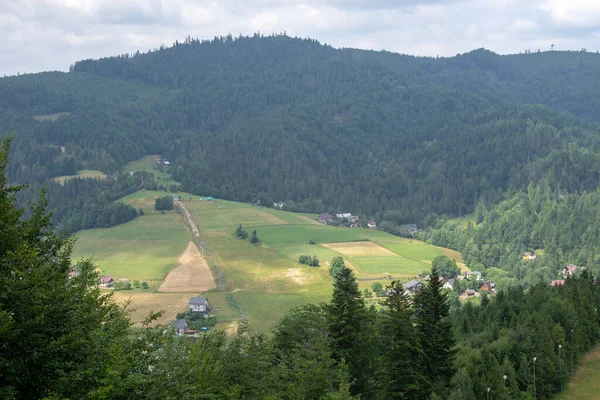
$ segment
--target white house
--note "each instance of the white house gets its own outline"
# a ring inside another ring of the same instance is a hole
[[[189,303],[189,308],[191,312],[199,312],[205,314],[205,316],[209,314],[211,312],[211,308],[208,299],[205,297],[202,296],[198,297],[194,297],[190,298]]]

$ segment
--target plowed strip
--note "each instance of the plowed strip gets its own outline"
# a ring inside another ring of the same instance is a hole
[[[206,262],[202,257],[195,244],[190,241],[185,251],[178,260],[179,266],[170,271],[158,290],[160,292],[182,293],[189,292],[203,292],[212,289],[216,287],[212,274]]]

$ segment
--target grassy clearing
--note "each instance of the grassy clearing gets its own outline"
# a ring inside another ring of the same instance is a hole
[[[152,312],[156,312],[160,310],[164,311],[162,317],[157,320],[158,323],[167,324],[174,319],[177,313],[185,311],[188,306],[189,297],[196,295],[193,293],[164,293],[148,292],[126,291],[116,291],[114,294],[116,300],[121,303],[131,301],[129,308],[131,320],[135,323],[134,327],[140,327],[145,318]]]
[[[65,181],[75,178],[81,178],[100,179],[104,179],[108,176],[101,171],[95,170],[79,170],[76,175],[61,176],[53,178],[53,180],[58,182],[63,185]]]
[[[148,155],[136,160],[129,162],[123,169],[123,171],[132,172],[144,171],[152,173],[155,177],[158,184],[162,184],[167,186],[172,185],[179,185],[176,181],[172,180],[171,175],[168,171],[168,167],[164,166],[159,168],[155,166],[153,161],[157,158],[161,158],[161,155],[153,154],[155,155]]]
[[[557,398],[561,400],[584,400],[598,398],[600,391],[600,346],[598,346],[581,359],[579,369],[568,385],[564,392]]]
[[[76,234],[77,240],[73,253],[74,258],[91,256],[98,265],[103,274],[110,275],[116,279],[123,278],[162,281],[173,266],[177,266],[177,259],[184,251],[188,243],[190,236],[183,223],[181,215],[174,213],[161,214],[157,213],[143,216],[121,225],[111,228],[84,230]]]
[[[67,116],[70,115],[70,112],[61,112],[57,113],[44,115],[34,115],[33,118],[39,121],[55,121],[59,118],[63,116]]]

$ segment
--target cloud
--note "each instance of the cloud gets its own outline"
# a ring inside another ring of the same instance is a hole
[[[301,0],[67,0],[0,0],[0,34],[4,38],[0,50],[0,75],[51,70],[66,70],[76,60],[144,51],[184,39],[188,35],[204,39],[222,35],[250,35],[256,32],[267,34],[286,31],[288,35],[315,38],[336,47],[354,47],[430,56],[450,56],[482,47],[501,53],[513,53],[528,49],[548,49],[551,43],[557,48],[596,50],[600,24],[600,2],[589,0],[530,0]]]

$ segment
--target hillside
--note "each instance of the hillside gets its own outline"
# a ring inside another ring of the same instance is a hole
[[[84,230],[77,233],[74,258],[91,257],[103,274],[112,276],[115,280],[146,281],[151,288],[147,290],[119,291],[115,294],[120,300],[133,299],[133,318],[139,324],[151,310],[165,309],[166,313],[160,321],[166,323],[175,318],[176,313],[184,310],[190,296],[205,292],[213,305],[219,326],[226,328],[238,321],[243,313],[259,331],[267,332],[290,308],[311,302],[317,303],[326,300],[331,294],[330,260],[335,257],[342,257],[358,276],[362,289],[371,287],[372,283],[378,281],[385,284],[390,276],[405,282],[430,268],[432,260],[438,255],[447,255],[461,263],[462,259],[457,252],[413,240],[393,236],[384,232],[358,228],[331,227],[318,223],[315,215],[303,214],[257,207],[247,204],[218,200],[214,202],[202,201],[202,197],[182,193],[182,203],[189,211],[201,237],[195,238],[181,212],[169,211],[163,214],[153,209],[155,198],[165,196],[164,192],[147,191],[134,193],[118,201],[144,210],[144,215],[113,228]],[[205,256],[194,261],[208,264],[212,273],[213,286],[198,282],[196,287],[188,285],[199,273],[193,272],[170,284],[166,291],[164,282],[175,277],[167,275],[183,264],[181,254],[187,254],[190,241],[195,243]],[[257,230],[260,242],[257,246],[236,238],[233,233],[241,223],[248,231]],[[317,256],[321,266],[313,268],[298,263],[298,257],[304,254]],[[317,244],[307,244],[311,240]]]
[[[478,200],[495,203],[532,182],[546,178],[550,185],[576,191],[596,189],[598,172],[582,167],[594,161],[595,150],[576,160],[556,156],[598,147],[598,128],[593,114],[600,55],[576,52],[557,52],[503,56],[480,50],[451,58],[437,59],[347,49],[339,50],[316,42],[283,36],[219,39],[207,41],[192,40],[149,53],[76,62],[69,74],[47,73],[0,79],[0,129],[16,135],[9,176],[12,182],[37,182],[87,169],[111,173],[143,155],[160,154],[170,159],[173,178],[188,192],[241,201],[262,200],[285,200],[293,210],[316,212],[348,210],[396,224],[409,223],[427,224],[426,215],[443,214],[459,216],[473,211]],[[576,180],[568,174],[577,169]]]

